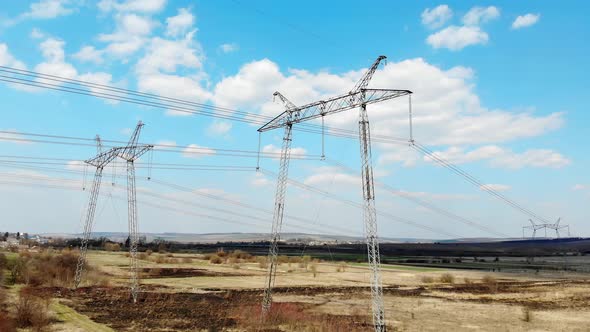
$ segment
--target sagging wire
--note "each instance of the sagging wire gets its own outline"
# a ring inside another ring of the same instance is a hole
[[[86,190],[87,174],[88,164],[85,164],[83,172],[83,183],[82,190],[84,191]]]
[[[147,179],[148,181],[151,180],[152,169],[153,161],[153,149],[151,149],[148,154],[148,174]]]
[[[261,136],[262,132],[259,132],[258,139],[258,147],[257,158],[257,162],[256,171],[259,171],[260,167],[260,161],[261,143]]]

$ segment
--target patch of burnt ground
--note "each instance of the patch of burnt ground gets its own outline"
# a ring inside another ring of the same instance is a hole
[[[155,268],[142,268],[141,270],[142,278],[175,278],[196,277],[211,276],[215,277],[220,276],[242,276],[242,274],[234,273],[223,272],[213,271],[205,269],[189,268],[163,268],[157,267]]]
[[[477,298],[461,299],[464,301],[478,303],[496,303],[521,306],[536,310],[545,310],[568,309],[587,308],[590,304],[590,294],[580,292],[576,293],[569,293],[565,292],[568,287],[580,285],[585,283],[585,281],[564,280],[548,281],[505,281],[447,285],[443,286],[436,286],[428,289],[449,293],[467,293],[481,296]],[[540,296],[548,292],[557,293],[563,292],[562,296],[556,297]],[[515,294],[514,297],[507,296],[495,297],[494,294]],[[436,296],[426,293],[422,295],[438,298],[447,299],[444,297]]]
[[[96,322],[107,325],[118,331],[185,331],[206,330],[213,331],[231,329],[249,331],[279,331],[279,327],[288,327],[292,331],[307,330],[316,330],[320,328],[324,331],[368,331],[372,328],[365,316],[351,316],[310,313],[308,304],[287,302],[273,304],[271,312],[265,322],[261,324],[260,315],[261,291],[238,291],[234,290],[214,293],[173,293],[153,287],[144,286],[137,303],[133,303],[127,287],[94,287],[80,288],[75,290],[55,287],[38,289],[38,293],[45,293],[50,296],[69,300],[64,303]]]

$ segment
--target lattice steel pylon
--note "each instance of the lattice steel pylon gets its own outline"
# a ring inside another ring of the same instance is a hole
[[[130,283],[131,293],[134,303],[137,302],[139,291],[139,268],[138,264],[137,253],[139,238],[138,233],[137,208],[135,178],[135,167],[134,162],[142,155],[154,147],[152,145],[138,144],[139,135],[144,124],[140,121],[137,125],[128,143],[125,147],[118,149],[117,156],[125,160],[127,168],[127,184],[128,206],[129,245],[130,261]]]
[[[561,219],[560,217],[554,224],[550,223],[546,223],[536,224],[532,219],[528,219],[531,224],[530,226],[523,226],[523,238],[525,238],[525,229],[530,229],[532,232],[532,239],[536,238],[536,234],[537,230],[545,229],[545,238],[547,238],[547,229],[553,229],[556,233],[557,238],[561,237],[560,236],[559,230],[567,228],[568,233],[568,237],[570,236],[570,232],[569,225],[560,225]]]
[[[278,250],[278,243],[280,240],[280,234],[282,226],[282,221],[284,213],[284,206],[288,175],[288,169],[290,157],[292,137],[292,124],[287,124],[285,128],[282,145],[280,160],[280,166],[277,184],[275,203],[273,214],[273,219],[269,252],[268,257],[269,265],[265,285],[265,291],[262,305],[263,313],[269,312],[272,302],[272,290],[275,281],[276,273]],[[274,92],[274,96],[280,98],[288,110],[294,109],[295,105],[278,92]]]
[[[86,258],[88,243],[92,230],[96,208],[104,167],[107,165],[117,157],[117,152],[115,148],[105,152],[102,152],[102,144],[99,136],[97,135],[96,139],[97,143],[97,154],[94,158],[86,160],[85,163],[96,168],[92,186],[89,195],[89,199],[85,217],[83,236],[80,248],[80,254],[78,259],[74,281],[75,288],[79,287],[86,262]]]
[[[89,196],[89,200],[85,218],[84,231],[75,276],[75,288],[79,287],[86,262],[87,246],[92,230],[98,197],[101,184],[103,170],[107,165],[118,157],[124,159],[127,163],[128,218],[129,223],[130,251],[130,274],[131,292],[134,302],[136,302],[139,289],[139,276],[137,256],[138,239],[137,212],[137,208],[135,182],[135,171],[134,162],[142,155],[154,147],[152,145],[138,144],[139,135],[144,124],[140,120],[127,145],[122,147],[114,147],[104,153],[102,150],[102,145],[99,137],[97,135],[97,155],[93,158],[85,161],[86,164],[96,167],[93,183]]]
[[[366,109],[367,105],[411,94],[410,90],[382,89],[368,89],[367,87],[379,65],[386,57],[380,55],[351,91],[346,94],[300,106],[296,106],[285,98],[282,94],[275,92],[274,96],[279,97],[285,106],[286,110],[266,124],[257,130],[263,132],[278,128],[285,127],[285,132],[281,151],[280,170],[278,177],[269,254],[270,263],[268,268],[262,309],[263,315],[267,314],[271,307],[272,301],[272,291],[276,274],[276,260],[284,210],[288,170],[292,139],[292,128],[294,124],[322,117],[331,114],[360,107],[359,122],[359,137],[361,149],[363,198],[365,203],[363,213],[368,254],[368,258],[371,272],[372,315],[375,331],[386,331],[386,326],[383,303],[382,288],[380,272],[380,259],[375,204],[369,123]]]

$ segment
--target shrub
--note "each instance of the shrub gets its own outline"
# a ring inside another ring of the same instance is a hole
[[[157,264],[161,264],[165,263],[166,260],[165,259],[162,255],[158,255],[155,259],[155,263]]]
[[[223,263],[223,259],[217,255],[212,255],[210,259],[210,263],[215,264],[219,264]]]
[[[6,268],[8,261],[6,255],[4,253],[0,253],[0,270],[4,270],[2,269]]]
[[[277,257],[277,261],[279,265],[285,263],[289,263],[289,257],[284,255],[280,255]]]
[[[307,270],[310,260],[311,262],[311,257],[307,255],[306,255],[301,258],[301,262],[299,263],[299,267],[301,268],[305,268]]]
[[[222,249],[221,249],[217,251],[216,255],[219,257],[224,257],[228,254]]]
[[[104,249],[107,251],[116,252],[121,250],[121,248],[120,244],[116,243],[112,243],[108,242],[104,244]]]
[[[310,269],[312,273],[314,278],[317,276],[318,272],[317,267],[317,265],[318,264],[314,263],[310,265]]]
[[[151,256],[153,252],[151,249],[147,249],[145,253],[149,256]]]
[[[263,256],[257,256],[257,260],[260,268],[264,269],[268,268],[268,262],[267,257]]]
[[[297,263],[297,264],[302,262],[302,260],[301,256],[293,256],[289,257],[289,263]]]
[[[16,325],[21,328],[31,327],[33,331],[45,331],[49,324],[49,319],[47,311],[47,303],[43,303],[41,299],[33,295],[28,287],[20,290],[18,301],[16,305]]]
[[[12,284],[19,283],[28,283],[30,274],[27,264],[28,258],[23,256],[19,256],[14,260],[10,261],[7,265],[8,271],[9,269],[9,274],[8,283]]]
[[[63,253],[55,255],[47,253],[41,253],[33,255],[22,255],[10,263],[10,271],[9,282],[14,283],[20,283],[30,285],[63,286],[71,286],[73,281],[79,256],[77,252],[63,251]],[[89,271],[93,269],[87,265],[86,270]]]
[[[432,283],[434,282],[434,278],[430,276],[422,276],[421,278],[421,282],[424,283]]]
[[[487,286],[490,292],[494,293],[498,291],[498,282],[496,278],[492,276],[488,275],[487,275],[482,278],[482,283]]]
[[[142,252],[143,253],[139,253],[138,256],[138,258],[141,260],[146,260],[148,259],[148,255],[147,254]]]
[[[252,255],[248,253],[241,250],[234,250],[229,256],[239,260],[249,260],[252,256]]]
[[[455,279],[453,275],[449,273],[445,273],[440,276],[440,282],[444,283],[453,284]]]

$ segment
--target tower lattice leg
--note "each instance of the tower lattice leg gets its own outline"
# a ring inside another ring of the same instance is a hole
[[[135,169],[133,161],[127,161],[127,182],[128,206],[129,242],[130,264],[130,288],[134,303],[137,301],[139,290],[139,274],[137,254],[138,244],[137,206],[136,198],[135,175]]]
[[[263,316],[267,314],[271,307],[272,301],[272,289],[274,285],[276,275],[278,248],[278,243],[280,239],[280,233],[282,225],[286,189],[292,138],[292,126],[288,124],[285,128],[280,159],[280,168],[277,182],[277,186],[270,243],[268,258],[268,271],[265,284],[265,290],[262,305],[262,310]]]
[[[369,265],[371,270],[371,286],[373,323],[376,331],[385,331],[386,329],[384,314],[383,295],[380,271],[380,260],[379,245],[377,231],[376,211],[375,204],[373,174],[370,137],[370,131],[368,117],[365,104],[361,105],[359,120],[359,132],[361,159],[362,175],[362,184],[364,203],[364,219],[365,235],[367,244]]]
[[[80,254],[78,259],[74,281],[75,288],[79,287],[86,262],[86,257],[89,239],[92,231],[98,196],[100,188],[103,168],[99,166],[96,170],[91,190],[89,196],[88,206],[86,212],[84,228],[82,242],[80,246]]]

